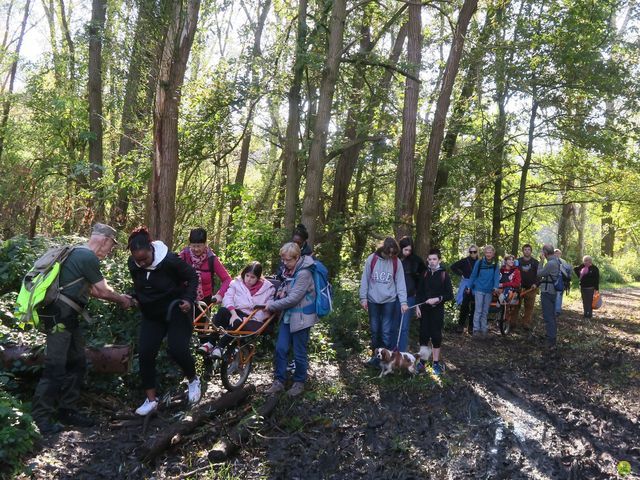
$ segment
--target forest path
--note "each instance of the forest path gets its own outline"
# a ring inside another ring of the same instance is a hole
[[[579,292],[566,300],[559,324],[557,357],[550,358],[545,354],[542,320],[536,310],[534,335],[515,332],[502,337],[493,324],[490,337],[485,341],[447,331],[442,350],[448,369],[440,380],[426,374],[410,378],[400,374],[377,379],[378,372],[363,366],[363,355],[326,363],[311,362],[309,388],[298,400],[283,398],[267,430],[257,434],[233,461],[208,467],[206,452],[234,418],[232,413],[200,430],[188,445],[176,448],[151,466],[138,463],[135,452],[142,441],[140,428],[110,429],[105,427],[65,433],[47,439],[40,454],[29,460],[34,478],[243,478],[426,479],[494,478],[515,479],[587,479],[620,478],[616,470],[621,461],[628,461],[632,472],[627,478],[640,478],[640,288],[626,288],[603,293],[604,305],[590,321],[582,318]],[[272,379],[268,358],[259,363],[249,379],[262,392]],[[207,396],[214,397],[221,391],[214,381],[208,387]],[[160,430],[176,417],[167,416],[154,427]],[[411,330],[415,335],[417,324],[414,320]]]

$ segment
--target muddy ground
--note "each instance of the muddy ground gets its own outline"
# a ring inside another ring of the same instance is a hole
[[[621,461],[629,462],[632,473],[625,478],[640,478],[640,289],[624,289],[606,293],[604,307],[589,321],[582,319],[578,298],[570,300],[559,323],[559,351],[554,359],[543,353],[543,330],[538,312],[533,336],[517,332],[503,338],[494,328],[489,339],[480,342],[467,335],[446,332],[443,353],[448,368],[440,381],[428,374],[412,378],[402,376],[380,379],[363,365],[363,357],[351,357],[347,360],[312,364],[307,392],[295,401],[283,396],[275,413],[234,458],[225,463],[209,464],[207,451],[250,407],[246,405],[209,422],[149,466],[137,460],[143,441],[160,433],[184,414],[179,407],[169,407],[143,432],[142,425],[123,422],[135,406],[120,404],[116,398],[87,396],[84,403],[102,420],[99,427],[66,432],[45,438],[40,453],[26,462],[32,473],[21,478],[50,479],[188,478],[377,479],[445,479],[478,478],[592,479],[621,478],[617,469]],[[271,382],[268,358],[262,361],[248,379],[259,391],[251,400],[253,406],[263,400],[262,393]],[[206,400],[222,394],[218,381],[207,384]]]

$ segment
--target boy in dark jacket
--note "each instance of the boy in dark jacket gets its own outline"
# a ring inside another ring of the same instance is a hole
[[[422,274],[417,290],[417,304],[423,303],[416,312],[417,316],[421,318],[420,333],[420,349],[423,361],[426,359],[424,353],[427,349],[430,340],[433,348],[433,373],[438,376],[444,371],[439,361],[442,338],[442,331],[444,324],[444,302],[454,299],[451,280],[445,269],[440,265],[441,255],[439,249],[431,249],[427,258],[427,270]]]

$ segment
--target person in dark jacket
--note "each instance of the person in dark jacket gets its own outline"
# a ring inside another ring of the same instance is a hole
[[[521,300],[518,309],[524,304],[524,312],[522,318],[522,327],[526,330],[530,330],[532,325],[533,313],[536,297],[538,292],[538,288],[539,281],[537,277],[537,273],[539,265],[539,261],[532,256],[532,247],[529,243],[522,246],[523,256],[519,258],[517,263],[521,276],[521,287],[523,292],[521,296]],[[515,325],[516,327],[520,316],[518,311],[515,315]]]
[[[421,276],[417,291],[416,300],[418,304],[422,303],[416,313],[421,320],[420,331],[420,350],[422,361],[428,356],[424,354],[431,340],[433,359],[433,373],[441,376],[443,369],[440,359],[442,332],[444,324],[444,303],[453,299],[453,293],[451,280],[445,269],[440,265],[441,255],[439,249],[431,249],[427,258],[427,269]]]
[[[592,305],[594,293],[597,289],[599,292],[599,270],[592,262],[592,257],[588,256],[583,256],[583,263],[573,269],[579,278],[579,280],[583,305],[584,318],[592,318]]]
[[[195,363],[189,348],[193,328],[192,317],[193,305],[196,299],[198,276],[194,268],[187,264],[175,254],[168,251],[168,247],[161,241],[152,241],[148,231],[144,226],[132,231],[128,241],[128,248],[131,253],[127,264],[133,281],[134,295],[142,313],[138,351],[142,383],[147,397],[144,403],[136,410],[136,414],[144,416],[156,410],[158,405],[156,394],[156,357],[163,339],[167,337],[169,355],[176,361],[189,381],[188,396],[190,403],[196,403],[201,397],[200,380],[196,374]]]
[[[413,307],[416,303],[416,290],[421,275],[425,270],[424,260],[413,252],[414,246],[411,237],[405,236],[399,240],[400,255],[399,256],[404,270],[405,282],[407,293],[407,301],[409,309],[402,314],[399,301],[396,301],[396,324],[394,327],[394,340],[398,338],[398,350],[402,352],[407,351],[409,340],[409,328],[411,319],[414,313]]]
[[[465,324],[468,324],[468,333],[472,335],[473,329],[473,320],[475,303],[473,294],[470,288],[470,277],[474,266],[478,258],[478,247],[473,243],[468,250],[468,256],[454,263],[450,268],[453,273],[461,277],[461,279],[456,297],[456,302],[460,308],[458,324],[458,332],[461,333],[464,331]]]

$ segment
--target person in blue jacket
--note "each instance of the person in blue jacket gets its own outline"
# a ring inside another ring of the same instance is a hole
[[[482,338],[486,337],[488,329],[487,318],[492,297],[494,291],[498,289],[500,277],[500,271],[498,262],[495,253],[495,248],[491,245],[487,245],[483,247],[483,258],[476,262],[470,277],[470,288],[474,294],[475,302],[475,309],[473,323],[473,335],[478,336]]]

